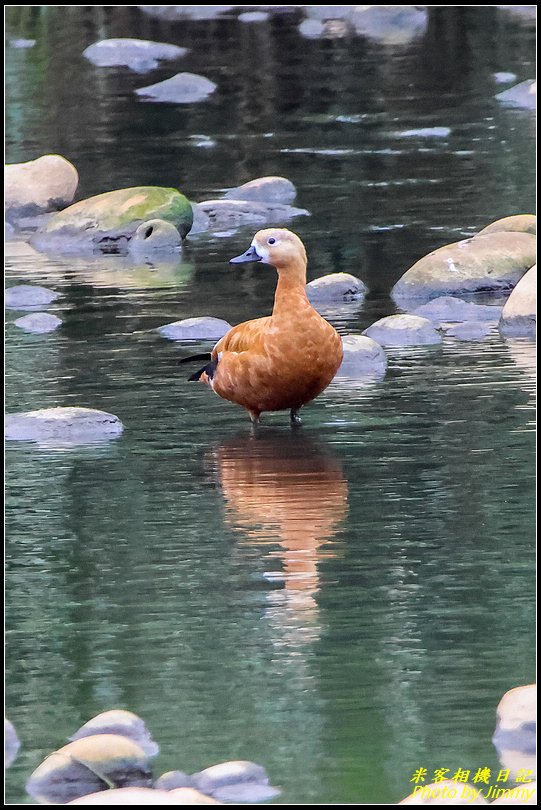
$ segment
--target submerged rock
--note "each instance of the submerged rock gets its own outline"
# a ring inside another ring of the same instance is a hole
[[[208,20],[215,19],[224,13],[231,11],[238,7],[231,5],[220,5],[214,6],[210,5],[188,6],[137,6],[140,10],[149,15],[157,18],[171,21],[180,20],[188,18],[194,20]]]
[[[249,11],[240,14],[238,18],[240,22],[247,23],[257,23],[264,22],[268,20],[270,15],[264,11]]]
[[[401,804],[411,804],[415,805],[436,804],[441,804],[445,805],[452,804],[464,805],[469,804],[477,805],[482,804],[489,804],[482,794],[482,789],[477,785],[473,785],[469,783],[457,782],[449,779],[445,779],[438,782],[416,787],[414,792],[398,803]]]
[[[425,318],[407,314],[405,315],[393,315],[382,318],[363,331],[363,335],[370,337],[382,346],[409,346],[428,345],[441,343],[442,339],[440,333],[436,331],[432,322]]]
[[[9,40],[9,44],[12,48],[17,49],[27,49],[31,48],[36,44],[36,40],[33,39],[15,38]]]
[[[489,322],[471,321],[465,321],[452,326],[446,330],[446,335],[461,340],[470,341],[480,340],[484,339],[492,330],[492,326]]]
[[[120,246],[126,247],[140,226],[150,220],[159,219],[172,224],[184,238],[190,230],[193,220],[192,206],[185,196],[175,189],[151,186],[122,189],[104,193],[79,202],[57,214],[30,240],[39,249],[54,248],[62,252],[78,251],[90,247],[106,250],[111,250]]]
[[[58,407],[5,415],[5,440],[36,441],[60,440],[72,443],[80,443],[115,438],[123,432],[123,425],[117,417],[109,413],[98,410],[80,407]]]
[[[193,787],[193,779],[185,772],[176,770],[163,773],[154,783],[154,787],[157,789],[170,791],[175,789]]]
[[[205,77],[195,74],[184,72],[152,85],[136,89],[135,93],[143,100],[151,102],[185,104],[198,102],[204,100],[216,90],[217,85]]]
[[[373,6],[354,6],[350,12],[349,19],[358,34],[374,39],[386,45],[399,45],[406,44],[425,33],[428,25],[428,12],[426,7],[406,6]]]
[[[26,785],[27,792],[40,803],[53,803],[64,804],[83,796],[103,790],[107,787],[151,787],[151,773],[147,756],[140,746],[123,736],[110,734],[101,734],[80,739],[70,743],[47,757],[32,774]]]
[[[297,190],[292,182],[286,178],[278,176],[264,176],[266,177],[257,178],[230,190],[224,196],[225,199],[239,200],[244,201],[246,200],[258,202],[273,202],[285,204],[290,204],[295,198],[297,194]]]
[[[536,333],[536,296],[537,288],[536,265],[534,265],[522,278],[512,292],[502,311],[499,327],[502,334],[510,336],[529,336],[534,337]]]
[[[358,278],[350,274],[340,272],[325,275],[310,282],[306,285],[306,289],[307,295],[311,303],[320,303],[357,300],[363,297],[367,291],[365,284]]]
[[[482,229],[476,236],[485,235],[489,233],[502,232],[524,232],[536,235],[536,216],[529,214],[522,214],[505,217],[497,220]]]
[[[56,316],[52,314],[44,312],[37,312],[21,317],[14,321],[15,326],[29,332],[38,334],[47,333],[56,330],[62,324],[62,320]]]
[[[78,183],[78,173],[74,166],[62,156],[51,154],[23,163],[5,165],[5,184],[4,189],[6,217],[10,220],[19,217],[30,216],[65,207],[72,202]]]
[[[60,297],[60,294],[48,288],[37,285],[16,285],[5,290],[5,307],[9,309],[22,310],[29,310],[43,307],[48,305]]]
[[[283,222],[298,216],[310,215],[308,211],[279,203],[267,202],[259,202],[244,200],[217,199],[200,202],[194,206],[196,210],[193,233],[209,230],[226,230],[244,225],[263,225]]]
[[[255,783],[268,786],[269,779],[264,768],[250,761],[230,761],[211,766],[191,776],[197,789],[212,796],[215,790],[231,785],[236,785],[240,783]]]
[[[17,753],[20,747],[20,742],[13,724],[5,717],[4,726],[5,761],[5,768],[9,768],[14,761],[17,755]]]
[[[494,97],[505,105],[533,110],[536,110],[536,81],[532,79],[524,81],[506,90],[499,93]]]
[[[83,52],[83,56],[96,66],[101,67],[107,67],[124,66],[138,72],[145,72],[157,67],[160,61],[172,60],[183,57],[188,53],[188,49],[171,44],[128,38],[112,38],[98,41],[87,47]]]
[[[221,319],[210,317],[195,317],[181,320],[167,324],[157,329],[160,335],[169,339],[181,341],[186,340],[217,340],[224,336],[232,327],[229,323]]]
[[[281,791],[279,789],[266,784],[254,783],[237,783],[216,788],[213,793],[213,798],[219,802],[228,803],[255,803],[269,800],[275,798],[280,795]]]
[[[516,80],[517,76],[515,73],[502,71],[500,72],[495,72],[493,75],[495,82],[499,84],[509,83]]]
[[[536,238],[529,233],[499,232],[478,236],[442,247],[422,258],[411,267],[394,286],[391,293],[397,303],[405,308],[412,299],[429,299],[448,294],[452,295],[482,291],[499,291],[512,289],[527,270],[534,264],[536,256]]]
[[[125,788],[108,789],[97,792],[93,792],[66,803],[70,805],[128,805],[132,806],[145,805],[178,805],[183,803],[177,797],[166,791],[143,787],[123,787]]]
[[[471,321],[498,322],[503,307],[474,304],[452,296],[440,296],[414,309],[412,314],[429,319],[434,323],[455,323]]]
[[[367,336],[355,335],[346,335],[342,339],[344,353],[342,363],[337,373],[337,377],[357,378],[363,376],[383,376],[387,367],[387,358],[381,346],[374,340]]]
[[[124,710],[109,710],[94,717],[78,729],[69,739],[73,741],[90,736],[104,734],[112,734],[124,736],[134,741],[151,758],[159,753],[159,746],[152,738],[143,720],[132,712]]]
[[[137,229],[129,244],[129,251],[142,255],[153,254],[157,251],[164,252],[176,251],[181,248],[182,240],[180,234],[176,227],[172,223],[159,219],[151,219],[141,224]]]

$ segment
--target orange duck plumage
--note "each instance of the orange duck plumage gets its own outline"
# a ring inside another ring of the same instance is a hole
[[[257,422],[262,412],[290,409],[292,422],[299,422],[298,410],[319,395],[329,384],[337,372],[343,357],[342,341],[338,333],[311,305],[306,294],[306,252],[303,244],[297,235],[286,229],[264,229],[256,234],[249,249],[229,263],[263,262],[277,268],[278,278],[272,315],[242,323],[232,328],[215,346],[211,354],[211,362],[190,379],[199,379],[209,385],[218,395],[247,409],[253,422]]]

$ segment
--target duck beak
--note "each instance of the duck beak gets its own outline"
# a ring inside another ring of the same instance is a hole
[[[262,257],[258,254],[254,246],[251,245],[246,252],[239,256],[233,258],[229,260],[229,264],[236,264],[252,262],[258,262],[262,261]]]

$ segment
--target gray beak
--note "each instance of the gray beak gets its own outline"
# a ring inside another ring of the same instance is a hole
[[[251,245],[246,252],[239,256],[230,259],[229,264],[236,264],[252,262],[258,262],[262,261],[262,257],[258,255],[256,249]]]

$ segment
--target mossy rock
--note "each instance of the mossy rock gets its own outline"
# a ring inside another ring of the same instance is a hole
[[[523,214],[505,217],[497,220],[487,226],[480,231],[476,236],[499,232],[523,232],[536,235],[536,216],[531,214]]]
[[[79,202],[67,208],[50,219],[46,225],[32,240],[37,248],[55,247],[60,251],[64,248],[68,250],[74,246],[89,245],[103,249],[126,246],[141,224],[150,220],[160,219],[175,226],[183,239],[189,233],[193,222],[193,209],[187,198],[176,189],[150,186],[143,186],[117,190],[101,194]]]
[[[529,233],[511,232],[495,232],[471,238],[439,248],[419,260],[405,273],[392,289],[393,299],[402,306],[415,299],[428,300],[444,295],[458,295],[466,293],[506,291],[513,289],[520,279],[536,261],[536,237]]]

